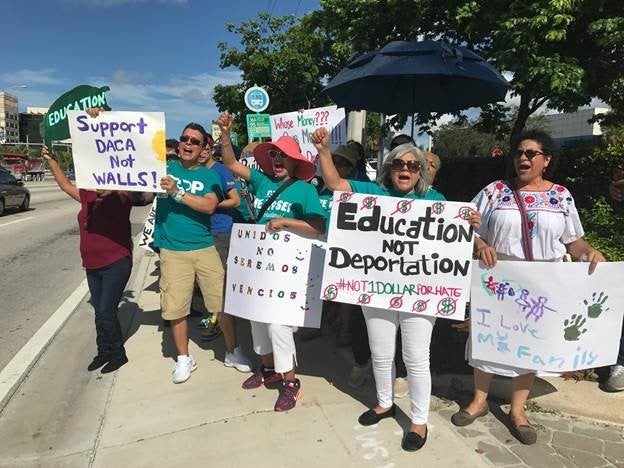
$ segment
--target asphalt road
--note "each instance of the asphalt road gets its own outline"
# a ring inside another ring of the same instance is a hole
[[[31,191],[31,210],[24,212],[8,212],[0,219],[0,370],[4,367],[50,316],[80,284],[85,277],[80,261],[78,228],[76,220],[79,204],[61,191],[52,180],[41,182],[30,182],[26,185]],[[133,211],[133,236],[141,229],[149,207],[135,207]]]

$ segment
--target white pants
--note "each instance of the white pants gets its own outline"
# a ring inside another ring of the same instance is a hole
[[[262,323],[250,320],[254,351],[261,356],[273,353],[275,369],[276,373],[284,373],[292,370],[296,361],[296,351],[293,333],[293,327],[286,325]]]
[[[431,335],[436,318],[409,313],[362,306],[367,327],[373,367],[378,403],[383,408],[390,408],[393,403],[394,362],[397,328],[400,324],[402,340],[403,357],[407,371],[407,375],[411,404],[411,419],[413,424],[426,424],[428,419],[431,391],[431,378],[429,362]]]

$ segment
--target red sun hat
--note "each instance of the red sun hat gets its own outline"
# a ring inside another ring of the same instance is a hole
[[[301,154],[300,146],[296,140],[289,136],[281,136],[276,141],[263,143],[255,147],[253,151],[254,157],[262,171],[270,176],[274,175],[272,160],[268,155],[268,150],[278,150],[282,152],[290,158],[299,161],[294,172],[294,177],[298,179],[307,181],[313,178],[316,173],[316,165]]]

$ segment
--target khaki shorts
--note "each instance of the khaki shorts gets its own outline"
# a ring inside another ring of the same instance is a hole
[[[175,320],[183,318],[189,314],[194,286],[195,277],[201,290],[205,306],[208,311],[219,314],[223,309],[223,299],[224,271],[215,246],[202,249],[189,251],[174,251],[161,249],[160,256],[160,265],[161,273],[160,282],[162,318],[166,320]]]

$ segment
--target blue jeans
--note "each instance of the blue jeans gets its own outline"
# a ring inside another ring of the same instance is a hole
[[[119,320],[117,316],[118,306],[131,273],[132,263],[131,258],[125,257],[110,265],[97,269],[86,269],[86,275],[91,297],[91,301],[95,311],[96,340],[98,355],[103,356],[107,355],[115,359],[122,359],[127,356],[123,345],[124,341]]]

